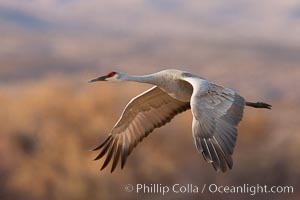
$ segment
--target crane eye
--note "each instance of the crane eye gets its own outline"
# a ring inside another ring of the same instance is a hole
[[[115,75],[117,73],[113,71],[111,73],[110,71],[107,75],[107,76],[111,77]]]

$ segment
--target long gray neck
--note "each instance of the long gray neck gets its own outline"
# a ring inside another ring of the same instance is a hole
[[[157,76],[155,76],[155,74],[146,75],[142,76],[131,75],[125,74],[122,73],[121,76],[121,80],[126,81],[138,82],[143,83],[153,84],[157,84]]]

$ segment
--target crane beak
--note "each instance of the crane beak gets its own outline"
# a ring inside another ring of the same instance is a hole
[[[106,75],[104,76],[103,76],[93,79],[87,82],[90,83],[98,81],[106,81],[107,77],[108,78],[110,77]]]

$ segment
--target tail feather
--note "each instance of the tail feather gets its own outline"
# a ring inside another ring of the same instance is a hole
[[[251,102],[246,102],[246,106],[248,106],[258,108],[262,108],[271,109],[272,107],[272,105],[262,102],[255,102],[257,103]]]

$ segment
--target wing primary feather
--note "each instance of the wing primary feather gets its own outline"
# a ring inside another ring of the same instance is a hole
[[[100,170],[102,170],[107,166],[111,159],[115,150],[117,141],[119,140],[115,139],[109,150],[107,154],[107,156]]]
[[[112,168],[111,169],[111,173],[115,170],[116,166],[117,166],[121,151],[122,147],[122,144],[119,139],[117,146],[117,150],[116,148],[115,154],[113,160]]]
[[[101,152],[99,154],[94,160],[97,160],[101,158],[105,155],[109,148],[113,140],[112,137],[108,140],[107,141]]]
[[[90,151],[96,151],[100,149],[111,139],[112,135],[109,135],[105,141],[100,144],[100,145],[93,149],[89,150]]]
[[[224,151],[225,152],[230,155],[232,155],[233,151],[233,147],[231,146],[227,143],[225,137],[220,134],[217,135],[212,137],[216,137],[215,139],[219,138],[218,139],[218,142],[223,149]]]
[[[215,171],[218,171],[218,168],[215,162],[211,162],[212,165]]]
[[[221,146],[219,146],[218,142],[217,144],[214,138],[212,141],[212,142],[214,145],[216,151],[219,156],[220,162],[220,168],[222,172],[226,172],[227,170],[227,163],[226,161],[224,152],[222,150]]]
[[[121,154],[121,168],[122,170],[126,162],[128,154],[128,143],[126,143],[126,137],[123,137],[123,142]]]
[[[121,162],[121,169],[123,169],[126,163],[128,155],[128,152],[124,150],[122,151]]]
[[[217,152],[215,148],[213,143],[212,142],[210,137],[208,140],[208,145],[212,158],[213,163],[212,161],[212,163],[216,171],[219,171],[221,164],[218,153]]]
[[[212,159],[211,154],[208,147],[207,142],[205,138],[202,138],[201,143],[203,150],[203,154],[206,161],[211,162],[212,162]]]
[[[223,151],[222,146],[220,146],[220,145],[217,139],[213,136],[214,140],[214,141],[217,145],[218,146],[221,148],[219,148],[221,152],[222,150],[222,155],[223,155],[228,167],[230,168],[228,169],[232,169],[233,165],[233,161],[231,155],[227,154]]]
[[[196,148],[199,153],[203,152],[203,149],[201,143],[201,138],[197,136],[195,138]]]

